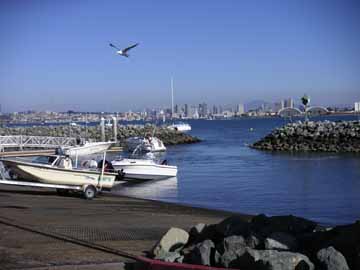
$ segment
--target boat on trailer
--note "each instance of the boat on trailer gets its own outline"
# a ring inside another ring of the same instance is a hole
[[[11,177],[16,179],[12,182],[21,182],[24,187],[27,181],[29,186],[42,186],[38,183],[46,185],[43,187],[53,187],[60,191],[73,190],[82,190],[87,199],[92,199],[99,190],[111,190],[114,186],[120,182],[116,181],[121,179],[121,175],[117,173],[104,172],[104,171],[68,167],[69,168],[64,168],[59,165],[67,163],[63,162],[67,159],[67,157],[58,155],[52,155],[48,156],[41,156],[30,162],[11,159],[2,159],[1,161]],[[36,185],[32,185],[31,183],[36,183]],[[0,181],[0,183],[6,183],[1,181]]]

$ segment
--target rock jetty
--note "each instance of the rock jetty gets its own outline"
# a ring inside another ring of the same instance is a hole
[[[342,121],[338,122],[322,121],[317,122],[307,121],[287,124],[286,126],[276,129],[273,132],[251,146],[253,148],[262,150],[279,151],[292,151],[315,152],[355,152],[360,153],[360,121]]]
[[[101,133],[100,126],[91,126],[86,128],[85,126],[71,126],[67,125],[65,126],[55,125],[53,126],[44,126],[22,127],[12,127],[0,128],[0,136],[11,135],[47,136],[62,137],[74,137],[87,138],[94,141],[101,141]],[[165,145],[188,144],[202,141],[199,138],[180,132],[163,127],[156,127],[153,125],[122,125],[117,127],[117,139],[120,145],[124,145],[125,139],[134,136],[145,136],[146,134],[153,135],[162,140]],[[106,141],[114,139],[113,134],[113,128],[106,128],[105,133],[105,139]]]
[[[290,215],[268,217],[262,214],[247,220],[240,216],[234,215],[217,224],[198,224],[191,228],[188,232],[179,228],[171,228],[155,246],[150,253],[152,258],[164,261],[227,268],[249,270],[298,270],[302,269],[311,270],[339,270],[360,269],[360,220],[353,224],[331,228],[325,228],[310,220]]]

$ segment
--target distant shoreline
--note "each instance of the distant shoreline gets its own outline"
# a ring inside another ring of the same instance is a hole
[[[43,121],[12,121],[8,122],[4,121],[3,124],[4,126],[9,125],[24,125],[28,126],[35,125],[55,125],[59,126],[64,125],[68,125],[73,122],[80,126],[84,126],[86,125],[93,126],[100,123],[100,121],[91,121],[87,123],[80,121],[71,121],[70,119],[65,121],[53,121],[49,120]],[[211,121],[216,120],[231,120],[254,119],[267,119],[282,118],[286,119],[290,117],[282,117],[278,115],[249,115],[247,116],[228,117],[216,118],[200,118],[178,119],[174,121],[190,121],[207,120]],[[310,115],[310,119],[311,117],[342,116],[360,116],[360,112],[333,112],[335,113],[330,113],[318,115]],[[156,124],[157,120],[127,120],[119,119],[118,122],[123,125],[140,124],[145,124],[149,123],[152,124]],[[291,117],[294,119],[301,119],[305,117],[302,114],[301,116],[297,116]],[[170,123],[169,120],[168,122],[162,123],[159,125],[165,125]]]

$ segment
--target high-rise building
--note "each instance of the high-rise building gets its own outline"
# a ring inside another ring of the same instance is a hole
[[[206,117],[208,113],[207,108],[207,104],[205,103],[201,103],[200,105],[199,103],[198,110],[199,117]]]
[[[284,108],[284,103],[282,99],[280,102],[275,102],[274,105],[274,112],[276,112],[276,113],[282,109]]]
[[[244,104],[238,104],[236,109],[236,113],[239,114],[243,114],[245,112],[244,108]]]
[[[217,115],[218,113],[218,109],[216,105],[213,105],[212,115],[213,113],[213,115]]]
[[[190,117],[189,111],[189,107],[188,104],[185,104],[184,107],[184,111],[185,117]]]
[[[360,112],[360,100],[359,102],[355,102],[355,103],[354,106],[355,104],[354,108],[355,112]]]
[[[218,113],[221,114],[223,113],[223,107],[220,105],[218,109]]]
[[[177,114],[179,113],[179,109],[177,103],[174,107],[174,113]]]
[[[292,98],[287,98],[289,99],[285,99],[284,102],[284,107],[286,108],[290,108],[288,107],[293,108],[294,106],[294,102]]]

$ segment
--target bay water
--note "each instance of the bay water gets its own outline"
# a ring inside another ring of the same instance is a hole
[[[178,165],[178,178],[159,181],[123,185],[116,189],[113,193],[125,195],[184,204],[251,214],[284,215],[291,214],[311,219],[323,224],[333,225],[353,222],[360,218],[360,154],[314,153],[278,153],[262,151],[251,149],[248,145],[270,133],[274,128],[284,126],[290,120],[281,118],[243,118],[234,120],[197,120],[189,121],[192,127],[191,134],[202,139],[201,143],[185,145],[169,146],[167,152],[160,158],[168,160],[169,164]],[[311,120],[328,120],[332,121],[347,120],[357,120],[356,116],[325,116]]]

